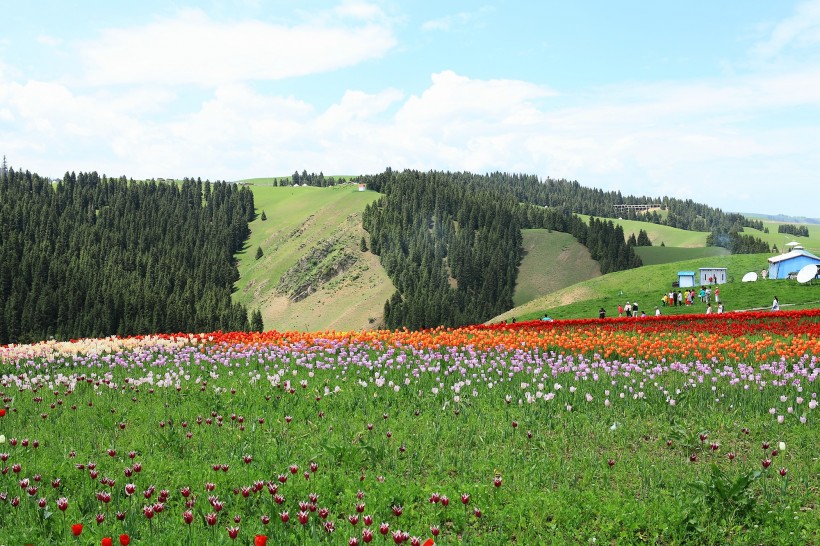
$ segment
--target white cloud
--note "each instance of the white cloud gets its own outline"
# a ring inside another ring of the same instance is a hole
[[[58,38],[47,35],[37,35],[36,41],[41,44],[46,46],[53,47],[60,45],[63,42]]]
[[[801,47],[820,44],[820,0],[810,0],[798,5],[795,14],[787,18],[775,25],[767,40],[757,45],[755,52],[764,58],[769,59],[792,47]]]
[[[337,15],[356,19],[372,21],[373,20],[385,20],[386,16],[379,6],[371,3],[359,1],[347,1],[342,4],[333,10]]]
[[[161,19],[142,27],[104,30],[98,40],[82,44],[80,50],[89,83],[99,85],[144,83],[216,85],[247,80],[275,80],[328,71],[381,57],[396,44],[396,39],[387,24],[367,23],[354,26],[337,24],[283,26],[256,21],[247,21],[226,23],[214,21],[199,10],[184,10],[173,19]],[[349,5],[348,12],[362,17],[368,15],[366,4]]]
[[[482,6],[479,10],[471,12],[461,12],[430,20],[424,22],[420,28],[424,31],[449,31],[455,27],[464,26],[494,11],[494,8],[487,6]]]
[[[560,98],[562,106],[554,105],[555,90],[523,81],[473,79],[448,70],[433,75],[425,91],[409,96],[392,87],[372,94],[350,88],[324,110],[300,99],[263,93],[242,82],[216,86],[191,112],[164,118],[183,97],[157,87],[116,88],[85,94],[53,82],[0,83],[0,146],[15,164],[52,176],[73,169],[136,177],[196,176],[234,180],[247,177],[284,174],[303,169],[330,174],[376,173],[386,167],[455,170],[524,172],[579,180],[585,185],[639,194],[690,197],[728,210],[797,211],[792,199],[776,189],[785,181],[809,188],[820,168],[815,143],[820,141],[820,126],[776,121],[778,112],[796,110],[807,118],[820,112],[820,69],[695,82],[611,86]],[[806,193],[800,203],[816,202],[820,195]],[[759,201],[742,202],[743,194]]]

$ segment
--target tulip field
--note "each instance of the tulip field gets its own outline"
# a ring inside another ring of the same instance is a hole
[[[0,545],[197,545],[206,544],[277,545],[738,544],[820,544],[820,310],[522,323],[420,331],[214,333],[80,340],[0,347]]]

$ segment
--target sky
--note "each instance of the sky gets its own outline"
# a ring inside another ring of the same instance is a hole
[[[333,175],[354,175],[406,169],[522,173],[575,180],[584,185],[628,194],[692,199],[727,211],[820,217],[820,0],[741,0],[665,2],[627,0],[531,1],[249,0],[143,0],[139,2],[32,0],[5,3],[0,30],[0,152],[12,167],[54,177],[79,170],[137,179],[197,177],[221,181],[288,175],[298,170]]]

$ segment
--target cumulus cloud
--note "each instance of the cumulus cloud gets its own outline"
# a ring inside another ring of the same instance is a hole
[[[214,21],[201,11],[189,9],[180,12],[173,18],[160,19],[142,27],[104,30],[98,39],[80,44],[79,53],[84,63],[86,82],[96,85],[147,83],[172,84],[192,84],[212,86],[247,80],[278,80],[333,70],[382,56],[397,43],[391,29],[386,23],[366,22],[355,25],[335,23],[307,23],[289,26],[252,20],[233,22]],[[360,18],[373,16],[375,12],[364,4],[349,4],[346,13]]]

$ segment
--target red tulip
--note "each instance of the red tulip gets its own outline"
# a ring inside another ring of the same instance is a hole
[[[113,542],[111,537],[103,537],[101,541],[101,546],[113,546]]]
[[[74,523],[71,527],[72,534],[76,537],[80,536],[82,532],[83,528],[83,524],[79,523],[75,524]]]
[[[121,545],[122,546],[128,546],[130,543],[130,538],[128,534],[121,534],[119,537],[119,541]]]
[[[254,539],[254,546],[266,546],[268,537],[265,535],[256,535]]]

